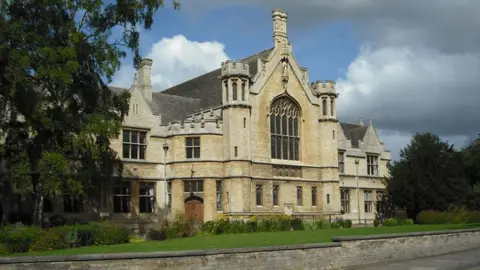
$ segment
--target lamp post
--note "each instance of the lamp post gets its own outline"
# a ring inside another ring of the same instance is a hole
[[[164,157],[164,195],[165,209],[168,209],[168,195],[167,174],[167,160],[166,162],[167,157],[167,153],[169,149],[169,146],[167,142],[165,141],[164,145],[163,143]]]
[[[359,171],[358,166],[359,168],[359,160],[357,159],[355,159],[356,169],[356,182],[357,188],[356,192],[357,198],[357,204],[358,220],[359,226],[361,222],[360,207],[359,190],[359,178],[358,180]]]

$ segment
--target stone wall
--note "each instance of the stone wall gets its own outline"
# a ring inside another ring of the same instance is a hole
[[[117,254],[38,257],[8,257],[0,258],[0,269],[119,269],[262,269],[339,269],[377,263],[396,261],[443,254],[480,248],[480,229],[466,229],[461,230],[374,236],[334,238],[332,243],[271,247],[194,251]]]

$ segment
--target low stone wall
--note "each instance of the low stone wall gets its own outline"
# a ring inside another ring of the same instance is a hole
[[[460,230],[372,236],[333,238],[333,243],[253,248],[172,252],[159,252],[131,254],[106,254],[67,256],[23,257],[8,257],[0,258],[0,269],[115,269],[119,270],[140,269],[338,269],[363,265],[424,257],[480,248],[480,229],[466,229]]]

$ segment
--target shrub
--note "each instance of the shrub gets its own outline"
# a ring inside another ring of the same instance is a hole
[[[405,221],[405,225],[413,225],[414,224],[414,220],[412,219],[406,219]]]
[[[398,219],[396,220],[402,221],[408,219],[408,216],[406,212],[404,211],[396,211],[395,214],[395,219]]]
[[[166,239],[166,236],[164,232],[163,231],[156,228],[153,228],[149,230],[147,234],[147,238],[151,240],[161,241]]]
[[[98,246],[99,245],[113,245],[117,244],[128,243],[130,234],[128,229],[125,227],[113,224],[103,223],[96,230],[93,237],[93,244]]]
[[[416,218],[418,223],[423,224],[450,224],[473,223],[480,223],[480,211],[466,211],[462,209],[455,212],[442,212],[429,210],[420,212]]]
[[[39,233],[37,235],[30,245],[30,251],[48,251],[53,250],[64,249],[70,247],[66,240],[65,236],[67,231],[65,227],[57,227],[50,229],[46,230]]]
[[[298,218],[293,218],[290,223],[292,229],[295,230],[304,230],[305,228],[302,220]]]
[[[343,227],[346,228],[351,228],[353,223],[352,222],[351,220],[344,220]]]
[[[48,222],[47,227],[54,227],[63,226],[66,224],[67,220],[64,216],[60,215],[53,215],[48,218]]]
[[[88,223],[90,224],[79,225],[67,226],[68,230],[72,233],[76,232],[77,242],[77,246],[88,246],[93,245],[94,241],[94,237],[98,229],[102,225],[99,223]],[[67,233],[67,237],[71,237],[76,236],[74,235],[69,236]]]
[[[5,245],[0,243],[0,256],[3,255],[7,255],[9,252]]]
[[[445,223],[445,216],[443,213],[436,211],[423,211],[419,213],[416,218],[418,223],[423,224],[441,224]]]
[[[331,228],[331,223],[327,220],[325,220],[315,221],[317,229],[326,229]]]
[[[197,233],[192,223],[187,220],[182,216],[177,215],[174,221],[170,222],[167,220],[165,220],[158,226],[149,230],[147,237],[152,240],[160,241],[166,239],[176,238],[180,238],[193,236]],[[213,234],[213,232],[219,228],[214,227],[215,223],[213,222],[208,225],[203,225],[201,228],[202,231],[205,230],[205,234]],[[205,226],[210,226],[208,228]]]
[[[373,227],[378,227],[380,223],[380,220],[376,218],[377,219],[374,219],[373,225],[375,226]]]
[[[397,219],[393,218],[387,218],[386,220],[385,218],[383,225],[386,226],[397,226],[398,224],[398,223]]]
[[[204,223],[203,223],[201,227],[201,232],[205,234],[216,234],[216,222],[212,221],[208,221]]]
[[[19,225],[15,225],[7,227],[7,232],[4,239],[4,244],[9,254],[10,253],[23,252],[27,252],[31,244],[35,239],[38,233],[42,231],[40,228],[35,227],[31,227]]]

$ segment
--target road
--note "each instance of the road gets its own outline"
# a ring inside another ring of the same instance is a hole
[[[356,270],[381,270],[385,269],[390,270],[480,270],[480,249],[443,255],[439,256],[423,258],[401,262],[381,264],[363,267],[355,267]]]

